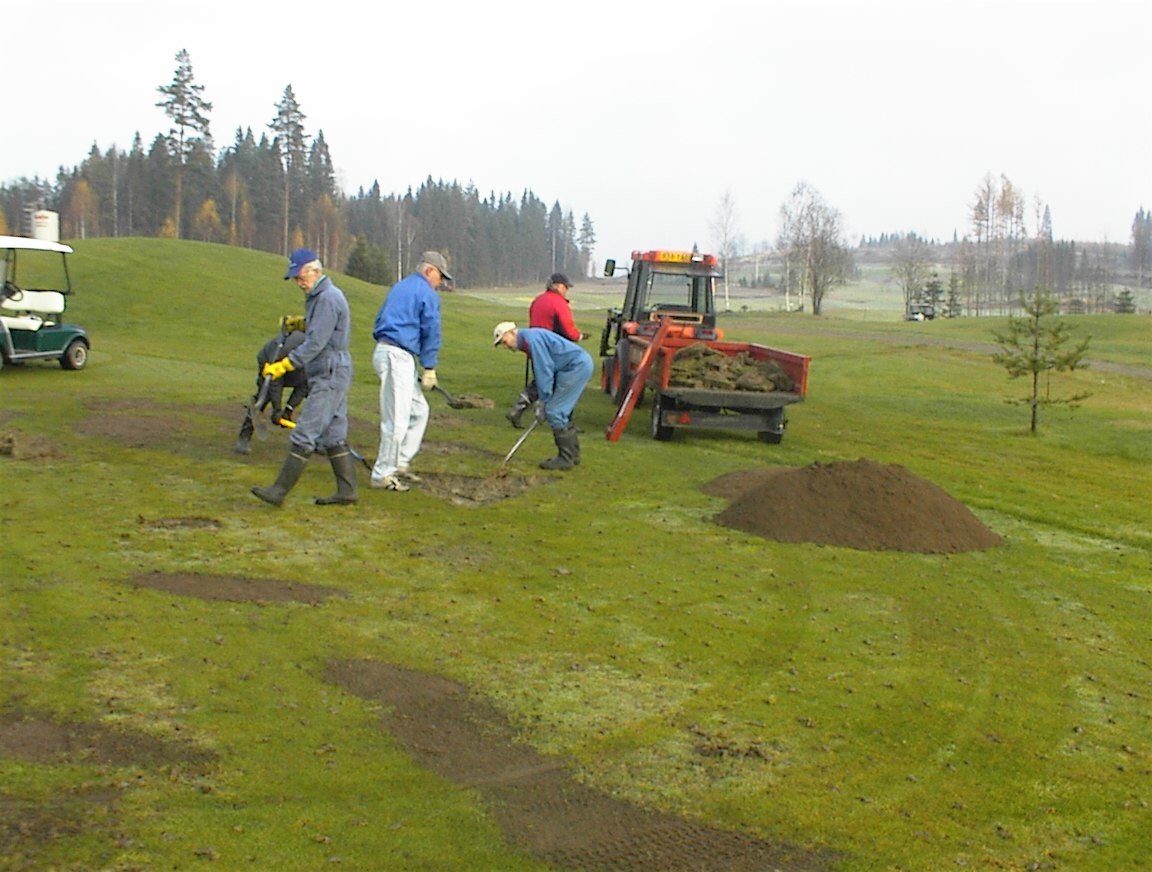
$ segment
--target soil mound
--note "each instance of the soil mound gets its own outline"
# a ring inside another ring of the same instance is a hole
[[[925,553],[954,553],[991,548],[1002,544],[1001,537],[987,528],[969,509],[937,486],[918,477],[900,465],[887,465],[863,459],[853,462],[818,463],[799,469],[766,469],[732,473],[718,478],[705,487],[705,492],[731,499],[730,505],[715,518],[719,524],[782,542],[805,542],[869,550],[890,550]]]

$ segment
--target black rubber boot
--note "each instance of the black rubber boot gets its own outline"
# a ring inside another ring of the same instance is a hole
[[[569,426],[563,429],[554,429],[553,434],[558,453],[557,457],[543,461],[539,464],[540,468],[552,470],[567,470],[572,468],[576,465],[579,452],[578,438],[575,428]]]
[[[513,407],[505,416],[513,426],[518,429],[522,429],[523,425],[521,421],[522,414],[535,402],[528,395],[527,390],[519,394]]]
[[[299,454],[291,450],[285,460],[274,484],[268,487],[253,486],[251,492],[264,501],[277,506],[281,505],[288,492],[294,487],[303,471],[308,459],[308,454]]]
[[[358,501],[358,487],[356,472],[355,460],[347,444],[342,444],[327,450],[331,466],[337,482],[337,493],[331,496],[315,498],[315,504],[322,505],[353,504]]]
[[[238,438],[233,450],[236,454],[249,454],[251,450],[249,439],[242,436]]]

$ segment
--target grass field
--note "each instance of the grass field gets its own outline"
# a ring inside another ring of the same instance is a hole
[[[316,508],[310,498],[333,490],[328,465],[315,458],[280,511],[255,500],[248,487],[272,481],[287,445],[280,432],[242,458],[230,452],[253,381],[255,353],[285,314],[302,312],[301,296],[274,255],[187,242],[134,239],[77,242],[70,316],[93,335],[90,368],[71,374],[50,363],[0,369],[0,430],[50,446],[35,457],[0,456],[0,741],[0,869],[344,868],[394,870],[549,869],[510,842],[482,794],[421,767],[380,725],[381,707],[325,680],[332,661],[372,660],[445,675],[496,707],[529,746],[572,762],[583,784],[622,800],[760,838],[836,854],[835,870],[1035,869],[1137,871],[1152,862],[1152,378],[1152,321],[1140,315],[1069,318],[1101,365],[1054,380],[1054,393],[1092,392],[1080,409],[1043,412],[1038,435],[1027,434],[1027,409],[1004,402],[1025,392],[989,360],[995,318],[904,324],[896,313],[832,311],[824,318],[750,310],[723,316],[727,334],[812,355],[808,400],[793,408],[783,444],[766,446],[749,434],[690,433],[665,444],[648,439],[643,409],[617,444],[599,438],[615,407],[591,385],[581,403],[583,464],[509,499],[468,507],[423,493],[368,491],[354,508]],[[726,503],[700,489],[721,474],[766,466],[796,467],[861,458],[904,466],[958,498],[1006,541],[1000,548],[944,556],[782,543],[733,531],[711,521]],[[493,322],[522,317],[534,289],[445,294],[441,384],[492,398],[496,408],[452,411],[436,399],[420,471],[490,476],[517,435],[502,417],[523,379],[523,358],[490,348]],[[189,573],[326,586],[340,592],[322,603],[206,601],[137,584],[148,573]],[[384,289],[338,275],[355,320],[352,445],[375,455],[377,412],[369,330]],[[165,755],[21,754],[17,727],[32,718],[154,739]],[[576,286],[575,316],[582,329],[598,338],[612,286]],[[553,447],[535,433],[510,465],[526,477]],[[701,753],[701,740],[744,753]]]

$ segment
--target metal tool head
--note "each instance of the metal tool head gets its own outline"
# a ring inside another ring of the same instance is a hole
[[[531,423],[519,437],[514,444],[503,460],[501,466],[505,466],[516,452],[526,440],[528,437],[539,424],[539,419],[534,419]]]

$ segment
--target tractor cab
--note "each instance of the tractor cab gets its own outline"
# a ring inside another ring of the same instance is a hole
[[[680,251],[655,250],[632,253],[632,265],[628,273],[628,284],[622,308],[609,310],[607,322],[601,336],[600,356],[610,356],[621,340],[631,335],[653,336],[664,320],[669,321],[672,335],[703,340],[720,340],[723,332],[716,328],[715,292],[717,280],[723,277],[715,255]],[[604,275],[611,278],[617,271],[615,260],[607,260]]]
[[[3,260],[3,285],[0,294],[0,365],[36,360],[58,360],[63,369],[80,370],[86,365],[90,346],[87,334],[82,327],[64,322],[63,318],[72,289],[67,259],[73,248],[58,242],[22,237],[0,236],[0,256]]]

